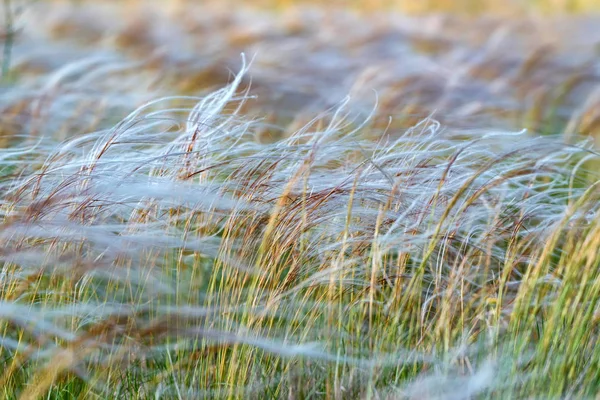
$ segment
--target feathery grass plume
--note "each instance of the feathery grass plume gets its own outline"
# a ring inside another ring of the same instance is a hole
[[[255,140],[260,121],[245,120],[237,112],[249,96],[237,92],[247,68],[245,64],[228,86],[204,97],[165,98],[146,103],[113,127],[54,144],[48,137],[29,147],[0,150],[3,167],[37,159],[33,166],[0,177],[1,238],[0,321],[2,326],[0,387],[6,397],[36,398],[47,393],[108,397],[239,398],[367,397],[478,396],[532,397],[592,396],[600,390],[595,367],[600,361],[598,338],[600,182],[584,165],[597,155],[588,145],[574,146],[524,133],[444,130],[430,118],[403,132],[388,131],[377,141],[366,139],[369,121],[357,125],[343,103],[320,118],[322,127],[312,124],[273,144]]]

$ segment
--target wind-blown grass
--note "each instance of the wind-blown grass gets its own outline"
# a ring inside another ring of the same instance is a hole
[[[385,131],[377,141],[365,139],[371,123],[354,119],[341,103],[289,137],[269,143],[259,139],[261,121],[248,120],[238,113],[249,97],[238,90],[245,67],[228,86],[204,97],[166,98],[146,103],[112,128],[68,139],[60,144],[45,136],[32,145],[0,150],[3,172],[0,179],[1,240],[0,319],[2,326],[0,387],[5,398],[69,397],[132,398],[301,398],[314,397],[349,398],[594,397],[600,390],[598,332],[600,288],[599,176],[585,167],[599,155],[587,144],[567,145],[556,139],[509,132],[447,130],[428,118],[407,131]]]
[[[599,92],[600,66],[596,52],[600,23],[594,14],[541,16],[522,12],[512,16],[484,15],[476,18],[452,14],[408,15],[376,8],[370,13],[358,13],[344,7],[310,7],[306,4],[272,9],[253,9],[254,1],[229,6],[223,1],[183,2],[178,12],[171,1],[145,1],[17,2],[13,5],[27,5],[17,21],[11,60],[11,85],[0,88],[1,139],[29,130],[28,122],[35,121],[34,129],[64,138],[110,126],[144,102],[160,97],[185,94],[196,96],[224,86],[229,80],[229,69],[237,70],[241,51],[254,56],[251,93],[258,100],[247,103],[242,113],[257,117],[285,129],[284,137],[300,128],[317,113],[338,103],[349,92],[353,98],[347,109],[354,115],[370,113],[374,89],[380,101],[373,123],[383,130],[393,115],[393,130],[404,129],[433,114],[444,127],[459,129],[493,127],[499,130],[520,130],[524,128],[544,134],[585,135],[600,138]],[[266,138],[280,134],[264,127]],[[511,8],[504,2],[494,1],[505,9]],[[459,5],[454,0],[445,5]]]

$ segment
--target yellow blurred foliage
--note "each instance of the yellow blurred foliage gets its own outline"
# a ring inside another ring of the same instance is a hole
[[[558,13],[594,13],[600,11],[600,1],[596,0],[330,0],[326,2],[319,0],[205,0],[204,4],[213,3],[219,6],[244,6],[274,9],[282,9],[300,5],[312,5],[322,7],[348,8],[363,11],[393,10],[417,14],[437,12],[445,12],[467,14],[491,13],[496,14],[511,14],[523,12]],[[151,3],[153,0],[47,0],[45,1],[63,3],[67,2],[74,3],[94,2],[117,3],[142,6],[146,3]],[[159,3],[167,2],[175,9],[180,9],[191,3],[198,4],[193,0],[164,0]]]

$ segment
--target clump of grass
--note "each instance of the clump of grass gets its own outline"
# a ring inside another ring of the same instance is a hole
[[[353,120],[341,103],[289,137],[267,144],[256,139],[262,123],[242,118],[238,112],[249,97],[237,91],[246,67],[226,87],[202,98],[165,98],[147,103],[113,127],[56,143],[43,139],[33,146],[0,150],[0,160],[7,173],[0,175],[1,245],[0,314],[2,371],[0,385],[6,398],[68,397],[137,398],[299,398],[314,397],[345,398],[594,397],[600,390],[597,377],[600,270],[599,178],[584,167],[599,155],[584,144],[575,146],[523,133],[445,130],[433,120],[426,120],[405,131],[388,131],[375,141],[364,138],[370,122]]]

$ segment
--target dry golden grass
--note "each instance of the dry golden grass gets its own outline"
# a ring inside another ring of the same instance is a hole
[[[545,2],[509,5],[496,2],[329,2],[326,8],[316,3],[276,1],[230,2],[69,1],[37,2],[16,18],[19,28],[11,48],[12,62],[0,89],[0,397],[9,399],[64,398],[368,398],[593,398],[600,393],[599,365],[600,299],[600,155],[587,140],[600,138],[600,63],[597,56],[600,17],[576,13],[594,8],[592,2]]]
[[[298,117],[302,119],[336,103],[350,92],[356,112],[369,112],[378,96],[377,118],[384,127],[392,115],[396,126],[406,127],[433,113],[444,125],[479,126],[484,123],[497,128],[520,129],[524,127],[540,133],[597,135],[596,101],[598,84],[597,61],[597,18],[589,16],[557,16],[544,18],[533,16],[499,16],[473,17],[453,15],[418,16],[362,15],[342,9],[288,8],[266,11],[259,11],[235,7],[187,5],[189,12],[175,11],[172,5],[140,2],[118,7],[108,2],[100,5],[39,4],[19,19],[23,28],[13,49],[13,74],[25,81],[47,76],[71,61],[93,55],[96,48],[107,56],[140,63],[136,69],[146,80],[136,88],[133,81],[128,90],[141,92],[140,100],[149,86],[153,95],[196,94],[226,84],[242,50],[255,58],[251,69],[252,93],[259,97],[245,106],[249,115],[267,116],[279,125],[299,126]],[[23,99],[17,97],[4,98],[3,108],[17,110]],[[14,121],[9,110],[3,118]],[[51,45],[41,38],[52,38]]]

